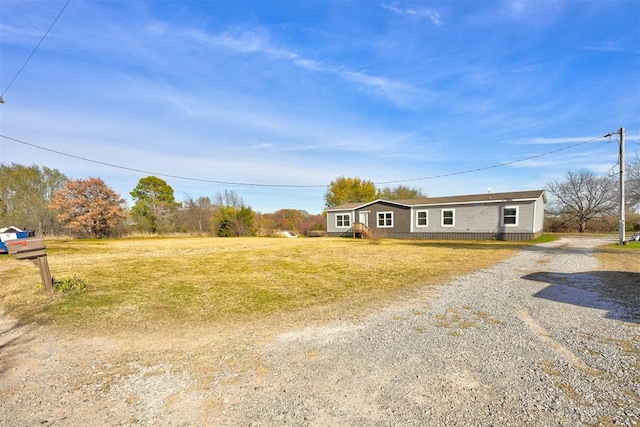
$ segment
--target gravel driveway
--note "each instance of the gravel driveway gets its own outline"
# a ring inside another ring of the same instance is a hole
[[[345,322],[289,332],[253,345],[248,353],[222,355],[237,362],[213,370],[205,383],[197,378],[211,362],[198,344],[163,353],[155,346],[137,360],[110,340],[62,341],[45,337],[43,328],[14,325],[5,317],[0,328],[0,425],[84,425],[341,426],[508,426],[640,425],[640,309],[637,299],[619,298],[606,282],[606,273],[596,274],[598,267],[592,248],[605,243],[602,238],[576,237],[531,247],[492,267],[456,279],[453,283],[438,287],[436,298],[431,289],[356,323]],[[91,359],[88,363],[72,358],[81,354]],[[631,277],[640,288],[640,277]]]

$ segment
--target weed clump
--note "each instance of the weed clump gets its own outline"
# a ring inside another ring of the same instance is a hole
[[[59,292],[66,293],[76,291],[82,291],[87,290],[88,284],[85,280],[78,277],[74,275],[73,277],[68,277],[58,278],[52,277],[52,282],[54,291]]]

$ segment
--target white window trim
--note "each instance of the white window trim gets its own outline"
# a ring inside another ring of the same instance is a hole
[[[501,209],[501,215],[500,219],[501,223],[501,226],[506,227],[517,227],[519,222],[519,206],[503,206]],[[515,224],[507,224],[504,222],[505,214],[505,210],[508,209],[515,209]]]
[[[429,226],[429,211],[427,210],[417,210],[416,213],[415,220],[415,224],[416,228],[425,228]],[[426,215],[426,224],[424,225],[419,224],[418,219],[420,213],[425,213]]]
[[[441,212],[441,227],[455,227],[455,209],[442,209]],[[444,224],[444,213],[447,212],[452,212],[452,224]]]
[[[342,214],[336,214],[335,217],[335,227],[338,228],[351,228],[352,226],[353,221],[352,220],[351,213],[346,213]],[[342,216],[343,218],[343,224],[344,224],[344,217],[348,217],[349,219],[349,225],[343,225],[338,225],[338,216]]]
[[[385,211],[383,212],[377,212],[376,217],[376,223],[378,228],[393,228],[394,224],[394,218],[393,211]],[[390,225],[386,225],[386,217],[387,213],[391,215],[391,223]],[[383,218],[382,216],[384,225],[380,225],[380,220],[382,214]]]

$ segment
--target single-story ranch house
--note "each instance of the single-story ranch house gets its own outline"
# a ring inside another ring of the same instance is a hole
[[[351,203],[333,207],[326,210],[327,236],[361,237],[380,236],[392,238],[420,239],[533,240],[542,234],[544,219],[544,208],[547,198],[544,190],[526,191],[482,194],[392,201],[386,200],[379,200],[363,203]]]

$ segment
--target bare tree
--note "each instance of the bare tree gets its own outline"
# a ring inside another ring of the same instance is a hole
[[[555,199],[558,214],[565,215],[577,222],[579,232],[584,232],[588,221],[616,211],[618,207],[617,196],[617,182],[613,177],[605,176],[598,176],[594,173],[584,169],[574,171],[569,171],[563,180],[555,180],[547,184],[547,190]]]
[[[636,152],[635,156],[628,160],[626,169],[627,175],[625,179],[626,187],[626,195],[628,207],[640,209],[640,155]]]
[[[240,195],[232,190],[225,190],[222,192],[217,192],[214,198],[214,205],[221,207],[230,207],[240,209],[245,205],[244,201]]]
[[[179,212],[178,219],[178,228],[180,231],[195,232],[202,234],[211,231],[211,224],[217,212],[217,206],[215,206],[209,197],[199,197],[195,199],[187,195],[182,203],[182,207]]]

